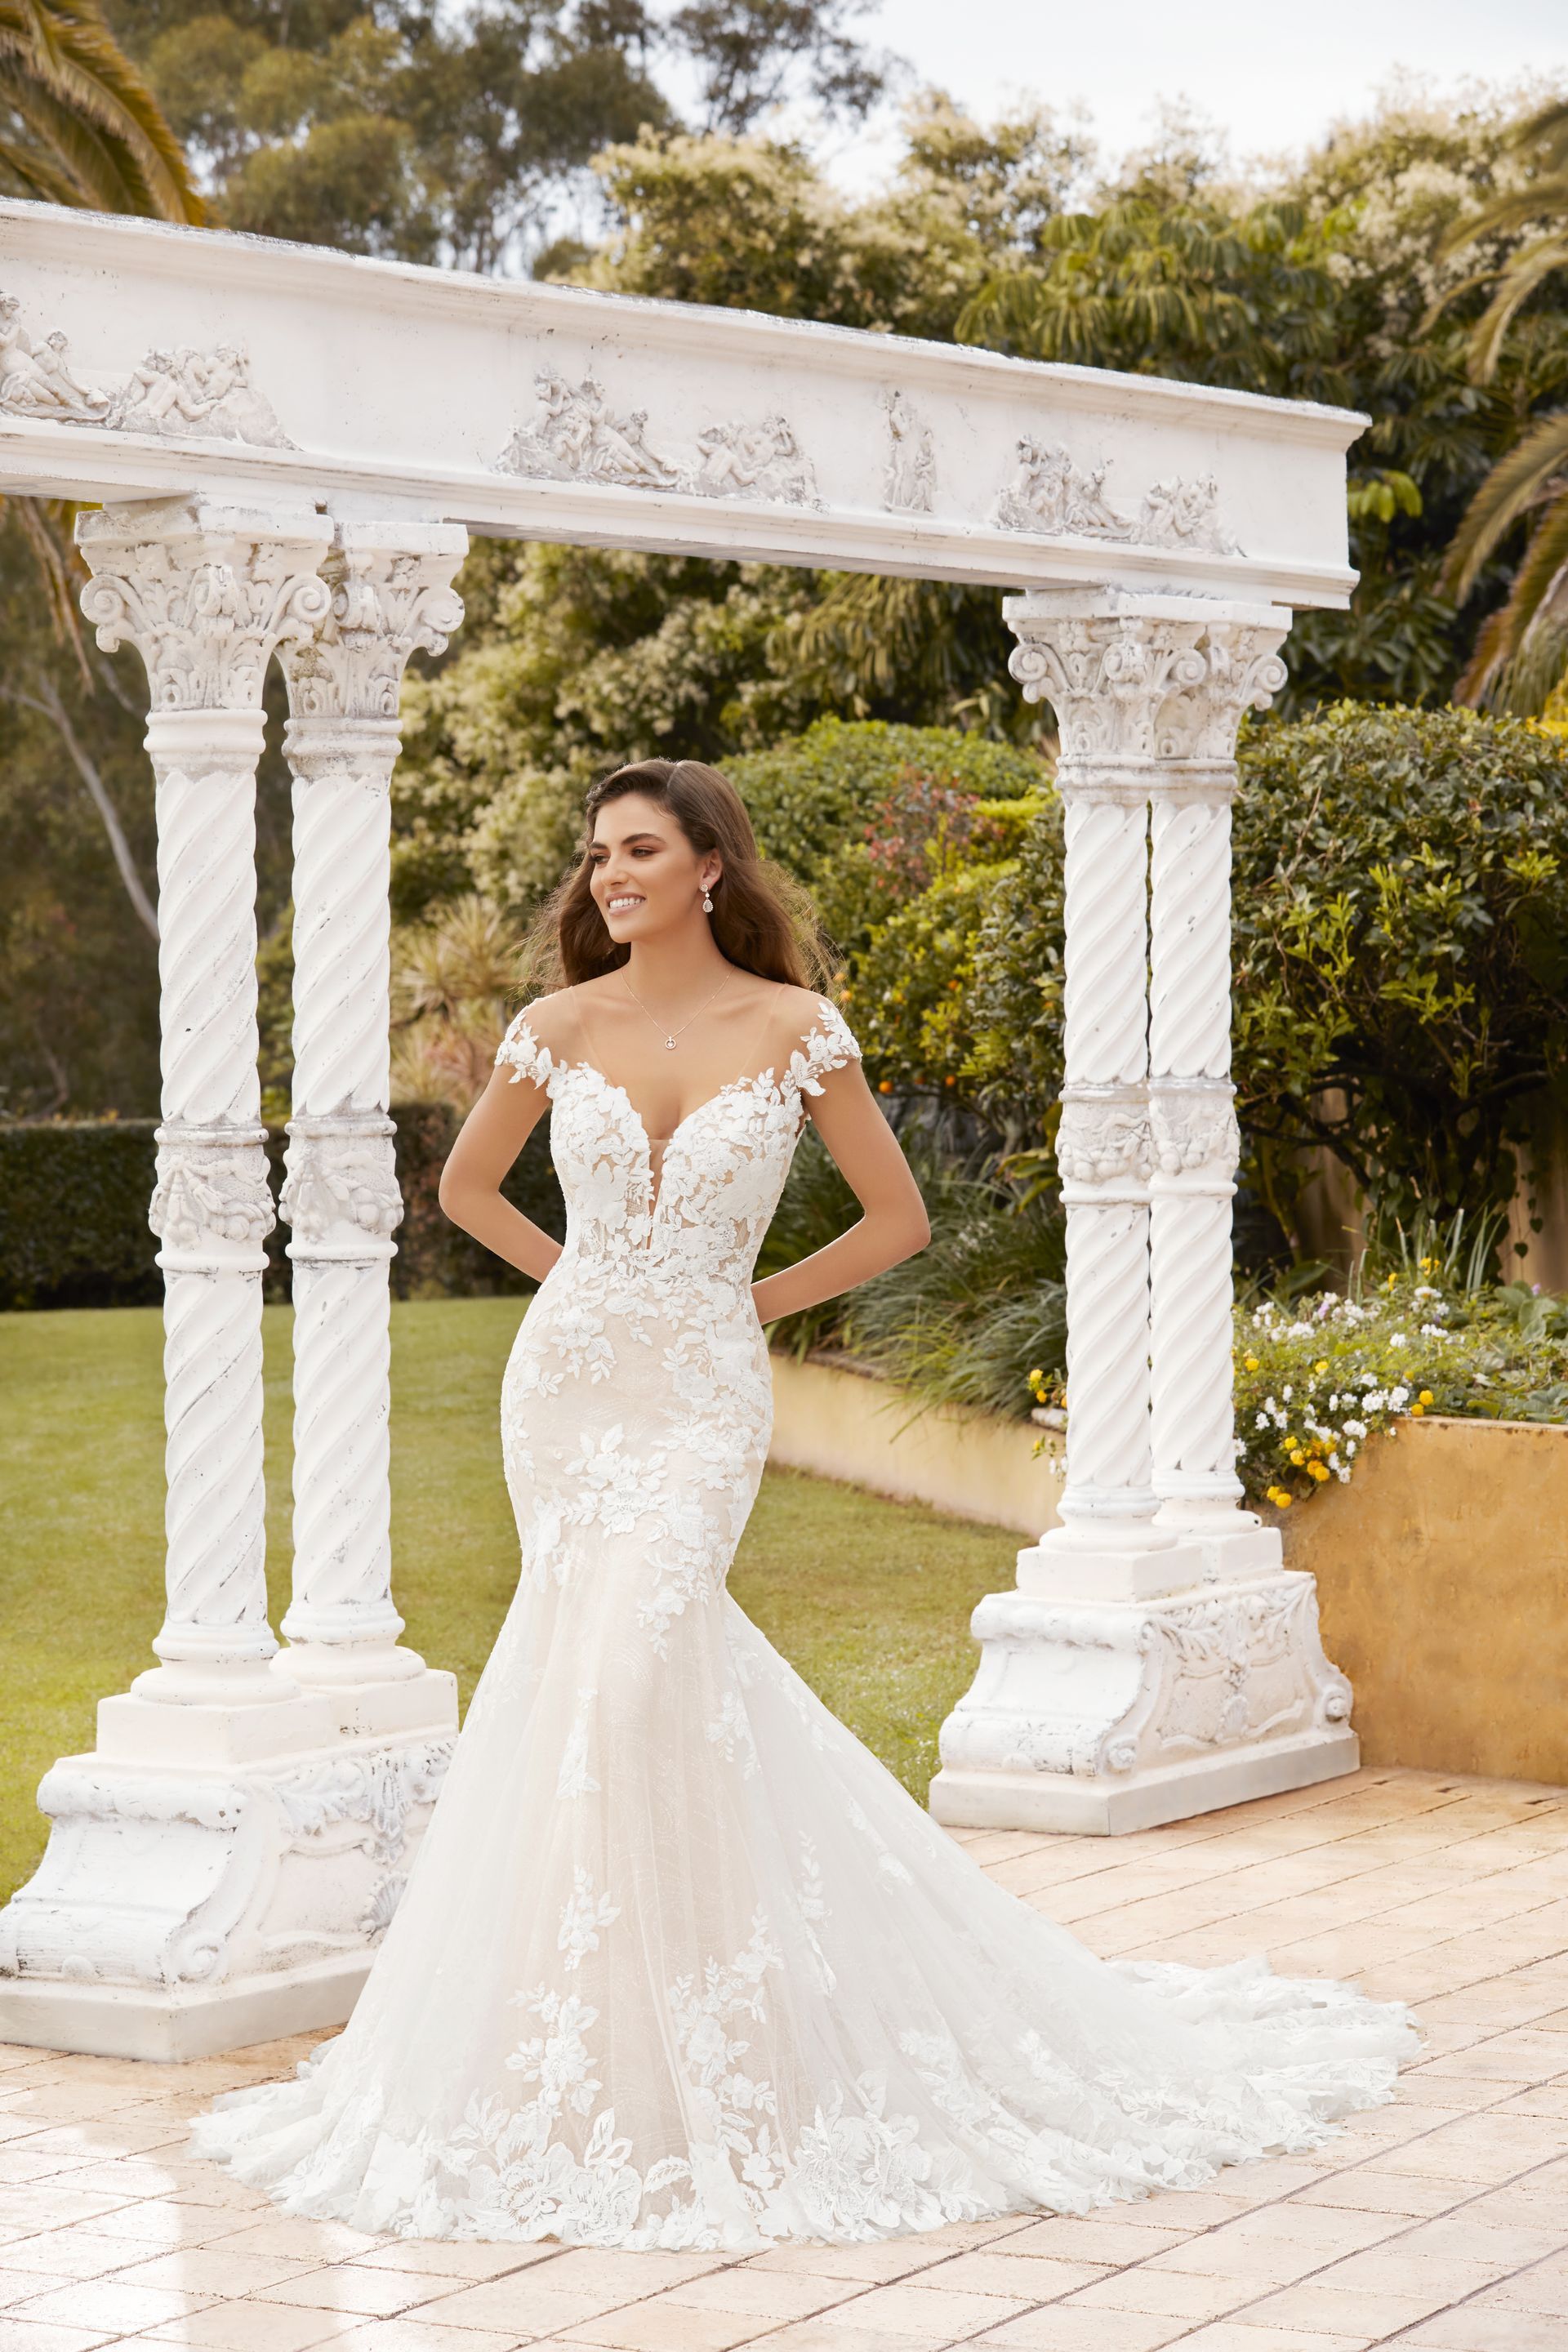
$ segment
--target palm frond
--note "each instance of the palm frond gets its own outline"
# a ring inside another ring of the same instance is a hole
[[[1469,593],[1485,564],[1507,534],[1549,490],[1558,474],[1568,465],[1568,410],[1559,410],[1537,420],[1491,471],[1475,493],[1459,525],[1444,566],[1443,583],[1458,604]]]
[[[151,87],[114,41],[98,0],[0,0],[0,100],[39,144],[43,162],[31,168],[54,178],[58,200],[199,225],[205,207],[192,181],[181,144],[164,118]],[[29,167],[13,152],[5,160],[16,175],[26,178]],[[12,150],[26,146],[12,136]]]

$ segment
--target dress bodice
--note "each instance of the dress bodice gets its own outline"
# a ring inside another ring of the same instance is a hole
[[[651,1139],[626,1091],[587,1061],[558,1059],[535,1035],[525,1012],[513,1020],[496,1058],[544,1088],[552,1104],[552,1153],[568,1212],[567,1253],[580,1262],[619,1260],[624,1273],[644,1265],[650,1276],[703,1276],[716,1282],[749,1282],[752,1265],[777,1203],[805,1121],[805,1097],[821,1093],[823,1076],[860,1055],[858,1046],[837,1008],[819,998],[815,1017],[785,1061],[731,1081],[693,1109],[665,1140],[657,1173]]]

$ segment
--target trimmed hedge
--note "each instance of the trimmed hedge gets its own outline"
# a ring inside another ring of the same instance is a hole
[[[0,1123],[0,1309],[95,1307],[160,1303],[163,1290],[146,1212],[154,1181],[155,1122],[147,1119]],[[406,1207],[392,1266],[392,1289],[397,1297],[526,1293],[532,1286],[446,1220],[437,1204],[438,1178],[459,1121],[445,1105],[395,1106],[397,1174]],[[564,1232],[563,1202],[548,1156],[548,1120],[536,1130],[504,1187],[506,1198],[559,1238]],[[268,1235],[265,1296],[287,1300],[291,1284],[286,1226]],[[284,1134],[271,1130],[267,1150],[274,1196],[282,1182]]]

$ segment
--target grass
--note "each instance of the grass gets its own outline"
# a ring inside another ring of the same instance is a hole
[[[5,1661],[5,1718],[0,1726],[0,1895],[30,1874],[45,1839],[33,1791],[54,1758],[92,1747],[95,1704],[148,1664],[163,1607],[161,1321],[156,1309],[0,1316],[0,1654]],[[973,1674],[967,1617],[982,1593],[1010,1583],[1016,1537],[792,1471],[769,1471],[731,1579],[736,1599],[833,1709],[921,1800],[935,1765],[936,1729]],[[497,1405],[502,1367],[520,1318],[515,1299],[405,1303],[393,1307],[393,1515],[396,1597],[415,1648],[458,1675],[465,1705],[510,1597],[516,1576],[516,1535],[500,1473]],[[277,1307],[265,1319],[269,1585],[275,1625],[288,1600],[289,1310]]]

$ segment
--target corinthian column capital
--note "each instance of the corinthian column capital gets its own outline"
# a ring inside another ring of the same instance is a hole
[[[1062,793],[1135,799],[1183,784],[1172,767],[1222,766],[1231,761],[1239,720],[1247,707],[1264,708],[1285,679],[1278,652],[1291,618],[1283,609],[1201,598],[1100,591],[1037,591],[1005,600],[1005,616],[1018,639],[1008,666],[1028,701],[1048,700],[1056,713],[1063,749],[1058,781]]]
[[[80,602],[105,651],[133,643],[147,667],[152,713],[259,709],[267,664],[278,645],[311,634],[329,608],[329,592],[316,570],[327,546],[327,530],[319,515],[245,509],[195,498],[168,502],[111,507],[79,518],[77,541],[92,577]]]
[[[459,526],[339,520],[321,570],[331,601],[314,633],[289,645],[281,656],[290,697],[290,757],[298,774],[347,763],[331,729],[331,721],[382,721],[387,728],[386,774],[396,756],[396,726],[403,673],[414,651],[442,652],[465,611],[450,583],[468,549],[467,534]],[[366,736],[361,734],[356,765],[364,772]]]

